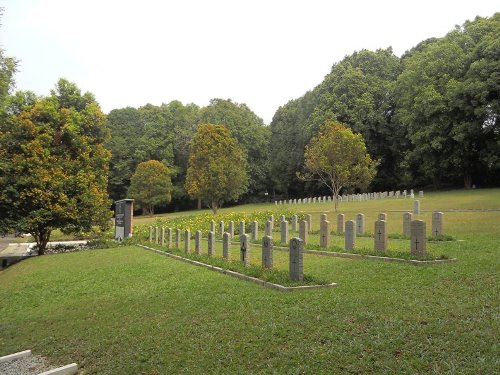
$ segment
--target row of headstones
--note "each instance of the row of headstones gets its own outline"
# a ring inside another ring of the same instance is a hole
[[[292,281],[303,281],[303,250],[304,242],[299,238],[292,238],[289,244],[289,276]],[[267,235],[262,238],[262,268],[273,268],[273,241],[271,236]],[[240,244],[240,262],[247,266],[250,264],[249,234],[243,234],[239,236]],[[166,233],[165,228],[161,228],[161,238],[159,235],[158,227],[154,228],[154,239],[156,243],[161,243],[162,247],[166,245],[166,240],[169,248],[172,246],[172,228],[168,228]],[[222,238],[222,251],[224,259],[230,260],[230,249],[231,237],[228,232],[224,232]],[[207,250],[208,256],[213,256],[215,251],[215,232],[209,231],[207,237]],[[195,253],[200,255],[202,251],[202,233],[199,229],[195,234]],[[190,244],[191,234],[190,230],[184,230],[184,249],[185,253],[190,253]],[[176,229],[175,247],[180,249],[181,235],[181,229]],[[153,242],[153,228],[150,226],[149,241]]]
[[[415,196],[414,191],[415,190],[411,189],[409,195],[406,190],[400,191],[391,191],[368,193],[363,193],[344,195],[338,196],[338,200],[342,202],[355,201],[377,200],[389,198],[394,198],[398,199],[401,197],[405,198],[409,197],[413,199]],[[322,197],[312,197],[300,199],[294,199],[275,201],[275,205],[290,204],[296,204],[319,203],[332,202],[332,196],[324,196]],[[419,197],[422,198],[424,194],[423,191],[419,191]]]

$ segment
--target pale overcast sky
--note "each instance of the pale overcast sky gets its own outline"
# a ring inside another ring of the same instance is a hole
[[[3,0],[0,5],[5,8],[0,31],[0,44],[6,54],[20,60],[19,71],[16,76],[17,89],[33,91],[46,96],[61,76],[77,84],[81,89],[94,94],[105,112],[128,106],[138,107],[149,103],[157,105],[175,100],[206,106],[211,98],[229,98],[238,103],[245,103],[268,124],[278,107],[300,96],[320,83],[335,62],[357,50],[392,47],[398,56],[428,37],[442,37],[455,26],[478,15],[490,17],[500,8],[498,0],[431,0],[408,1],[399,0],[356,1],[312,0],[303,1],[287,0],[169,0]]]

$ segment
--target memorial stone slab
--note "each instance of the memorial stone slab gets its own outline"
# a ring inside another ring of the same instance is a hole
[[[251,227],[251,240],[253,241],[257,241],[258,237],[258,223],[257,221],[253,221]]]
[[[190,241],[191,235],[190,230],[185,230],[184,239],[184,249],[186,254],[189,253],[190,253]]]
[[[412,213],[408,212],[407,212],[403,214],[403,234],[408,237],[412,236],[411,235],[411,223],[413,215]]]
[[[161,229],[161,246],[164,247],[165,245],[165,229],[163,226]]]
[[[360,213],[359,212],[356,216],[356,230],[358,234],[363,235],[365,232],[365,218],[364,214]]]
[[[388,239],[387,224],[384,220],[379,220],[375,222],[374,235],[374,247],[375,251],[382,253],[384,253],[387,251]]]
[[[343,234],[344,232],[344,214],[338,214],[337,217],[337,235]]]
[[[292,218],[292,230],[293,232],[297,232],[298,230],[298,217],[297,215],[293,215]]]
[[[287,244],[289,240],[288,237],[288,222],[285,220],[280,223],[281,241],[281,243],[283,243]]]
[[[311,214],[307,214],[306,213],[305,218],[308,223],[308,232],[309,234],[312,230],[312,216]]]
[[[157,227],[155,227],[155,243],[157,243],[158,245],[159,241],[159,228]]]
[[[245,221],[240,221],[239,230],[239,236],[241,236],[245,234],[246,233],[245,230]]]
[[[210,231],[212,232],[216,232],[215,226],[215,222],[216,221],[212,220],[210,222]]]
[[[149,228],[149,242],[153,242],[153,228],[151,225]]]
[[[299,236],[301,240],[302,240],[304,245],[308,243],[308,235],[309,231],[308,227],[308,223],[306,220],[302,220],[299,224]]]
[[[330,246],[330,222],[326,220],[324,220],[320,222],[320,247],[325,248],[329,248]]]
[[[271,236],[265,236],[263,237],[262,244],[262,267],[265,268],[272,268],[273,266],[273,240]]]
[[[220,221],[219,224],[219,232],[221,236],[222,236],[222,235],[225,231],[225,225],[224,221]]]
[[[413,220],[411,223],[411,255],[414,256],[421,257],[426,255],[426,241],[427,243],[426,234],[426,223],[422,220]]]
[[[181,233],[181,231],[178,227],[176,230],[175,243],[175,245],[177,249],[180,249]]]
[[[345,249],[348,250],[353,250],[355,246],[356,238],[356,226],[354,220],[350,220],[345,223]]]
[[[168,228],[167,231],[167,246],[168,248],[172,248],[172,235],[173,231],[172,228]]]
[[[414,202],[414,206],[413,213],[417,215],[420,214],[420,202],[419,200],[415,200]]]
[[[303,281],[303,252],[304,242],[299,238],[291,238],[289,246],[290,250],[289,251],[289,275],[291,281]]]
[[[198,255],[202,254],[201,253],[201,245],[202,235],[202,231],[198,230],[195,234],[195,253]]]
[[[211,231],[209,231],[207,235],[208,249],[208,256],[213,256],[215,251],[215,233]]]
[[[267,222],[266,220],[265,227],[265,235],[273,236],[272,235],[272,223],[269,219]]]
[[[248,245],[248,236],[247,234],[243,234],[240,238],[240,260],[245,266],[249,266],[250,264],[250,255],[249,251],[250,249]]]
[[[234,238],[234,221],[230,221],[229,223],[229,227],[228,232],[231,238]]]
[[[115,201],[115,233],[114,238],[119,241],[123,240],[127,238],[132,237],[133,231],[133,211],[134,213],[133,205],[134,199],[124,199],[122,200]]]
[[[223,234],[223,258],[227,260],[230,260],[230,250],[229,252],[230,246],[230,234],[226,232],[224,233]]]
[[[443,213],[441,212],[433,212],[432,217],[432,236],[436,237],[440,236],[444,234],[443,225]]]
[[[387,221],[387,214],[385,213],[379,213],[378,218],[378,220],[382,220]]]

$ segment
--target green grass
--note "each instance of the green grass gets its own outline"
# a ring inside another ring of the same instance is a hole
[[[458,240],[432,244],[439,252],[459,259],[457,263],[420,267],[404,264],[304,255],[304,273],[338,283],[338,288],[282,293],[191,265],[132,246],[47,256],[26,260],[0,272],[0,356],[27,349],[48,357],[55,365],[77,362],[85,374],[165,374],[169,373],[282,374],[491,374],[500,372],[499,353],[500,300],[499,275],[500,212],[445,212],[445,232]],[[421,216],[429,222],[432,210],[479,208],[500,208],[500,189],[425,194],[421,201],[424,212]],[[341,211],[352,219],[358,211],[366,214],[367,229],[379,212],[388,212],[391,233],[402,233],[400,213],[393,210],[411,210],[412,201],[349,202],[341,205]],[[313,228],[317,231],[320,213],[327,211],[332,223],[335,214],[328,205],[302,205],[297,210],[313,213]],[[227,209],[239,212],[275,209],[270,205],[253,205]],[[277,269],[286,269],[286,253],[274,252]],[[258,262],[258,248],[253,248],[253,262]],[[393,239],[391,247],[406,241]]]

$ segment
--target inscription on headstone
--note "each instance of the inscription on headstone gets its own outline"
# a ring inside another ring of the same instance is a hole
[[[249,266],[250,262],[250,258],[248,242],[248,234],[244,234],[240,236],[240,260],[245,266]]]
[[[225,232],[223,235],[223,258],[226,258],[224,259],[229,260],[230,258],[230,251],[229,253],[230,245],[230,237],[229,233]]]
[[[295,281],[303,281],[303,250],[304,242],[299,238],[291,238],[289,246],[290,250],[289,251],[289,270],[290,280]]]
[[[209,231],[207,235],[208,249],[208,256],[212,256],[214,255],[215,247],[215,233],[211,231]]]
[[[387,224],[384,220],[379,220],[375,222],[374,235],[374,247],[375,251],[379,252],[384,253],[387,251],[388,238],[387,228]]]
[[[123,199],[115,202],[115,234],[114,236],[115,240],[122,240],[126,238],[132,237],[133,229],[133,199]]]
[[[262,244],[262,267],[265,268],[272,268],[273,266],[273,240],[271,236],[265,236],[263,237]]]
[[[411,223],[411,255],[421,257],[426,255],[426,241],[427,243],[426,234],[426,223],[422,220],[413,220]]]

